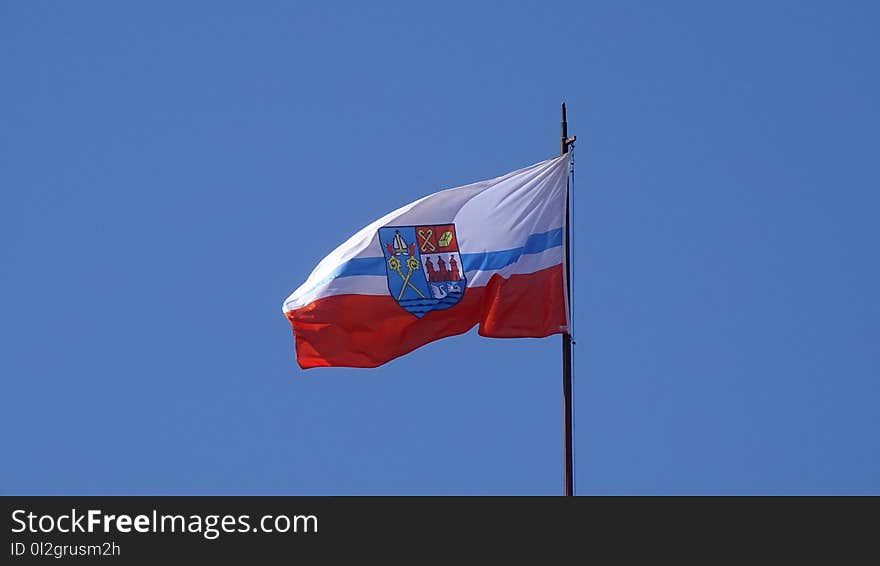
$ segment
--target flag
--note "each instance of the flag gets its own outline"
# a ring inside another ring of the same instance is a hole
[[[363,228],[325,257],[302,285],[283,302],[283,312],[293,328],[298,364],[304,369],[325,366],[376,367],[435,340],[466,332],[477,325],[480,336],[500,338],[543,337],[568,331],[568,311],[565,281],[565,212],[570,153],[495,178],[437,192],[395,210]]]

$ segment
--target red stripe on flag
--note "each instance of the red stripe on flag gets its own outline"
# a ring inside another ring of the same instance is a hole
[[[405,311],[391,296],[339,295],[321,298],[303,307],[286,313],[294,332],[298,364],[304,369],[331,366],[360,367],[376,367],[405,354],[432,341],[466,332],[479,323],[479,335],[498,338],[543,337],[559,333],[566,322],[564,306],[562,265],[558,265],[531,274],[513,275],[507,279],[494,275],[487,286],[466,289],[460,303],[446,310],[430,312],[420,319]]]

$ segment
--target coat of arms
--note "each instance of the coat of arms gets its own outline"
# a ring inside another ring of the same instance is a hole
[[[454,224],[421,226],[391,226],[380,228],[378,233],[385,260],[389,292],[400,306],[415,316],[420,318],[430,311],[450,308],[460,301],[466,287],[466,279],[459,250]]]

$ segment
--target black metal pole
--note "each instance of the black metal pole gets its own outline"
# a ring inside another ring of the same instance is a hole
[[[573,453],[572,398],[572,380],[571,371],[572,363],[571,336],[568,330],[562,334],[563,407],[564,433],[564,496],[574,496]],[[569,301],[571,296],[570,277],[569,213],[568,180],[566,180],[565,229],[565,268],[567,297]],[[563,101],[561,109],[561,154],[567,153],[569,143],[567,129],[566,107]],[[570,311],[567,317],[571,317]]]

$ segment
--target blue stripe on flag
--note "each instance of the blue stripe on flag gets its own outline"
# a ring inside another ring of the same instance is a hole
[[[477,270],[484,271],[500,269],[517,262],[522,255],[535,254],[556,247],[561,246],[563,242],[562,228],[530,236],[523,247],[500,251],[466,254],[462,254],[462,262],[465,272]]]
[[[466,254],[461,254],[463,267],[465,272],[477,270],[497,270],[514,263],[523,255],[536,254],[563,244],[563,230],[559,228],[546,232],[529,236],[524,246],[506,250]],[[386,276],[385,257],[353,258],[339,266],[312,288],[316,287],[331,279],[361,275]]]
[[[563,245],[563,231],[561,227],[544,233],[530,235],[523,248],[523,254],[533,254],[541,252],[551,248]]]
[[[356,258],[350,260],[336,268],[331,274],[329,278],[343,277],[365,275],[386,275],[384,257],[370,257],[368,258]]]

